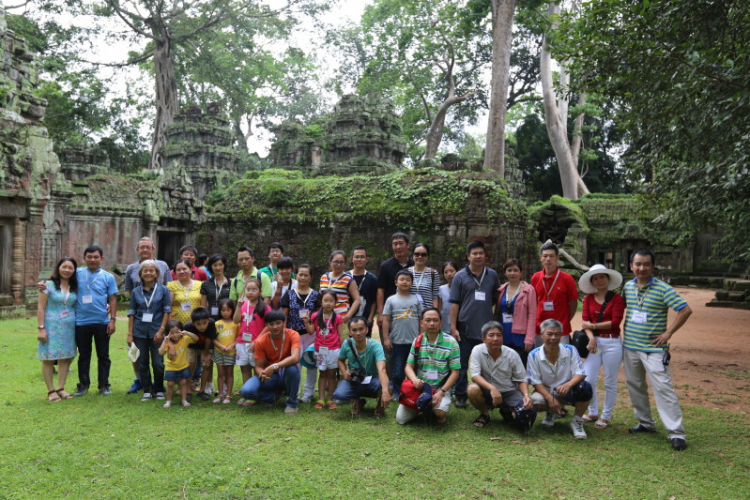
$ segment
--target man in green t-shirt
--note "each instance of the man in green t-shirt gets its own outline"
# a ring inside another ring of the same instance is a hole
[[[416,389],[422,389],[425,383],[430,384],[433,389],[432,410],[437,422],[441,424],[446,422],[446,415],[449,409],[451,401],[450,390],[458,379],[461,366],[460,359],[460,349],[457,341],[449,334],[441,332],[442,322],[441,312],[436,308],[432,307],[424,310],[421,316],[421,326],[424,333],[416,338],[413,343],[406,363],[405,374]],[[416,417],[420,413],[400,403],[397,412],[396,419],[399,424],[405,424]]]
[[[236,252],[237,265],[241,268],[236,277],[232,282],[230,288],[230,294],[229,298],[236,303],[239,297],[244,296],[245,283],[252,278],[260,279],[261,283],[261,295],[265,302],[270,305],[271,299],[271,281],[269,276],[259,271],[254,264],[255,260],[253,251],[250,248],[242,246]]]
[[[379,399],[375,412],[375,417],[382,417],[386,408],[392,399],[388,389],[389,381],[386,371],[386,360],[382,345],[377,341],[367,338],[368,328],[367,319],[362,316],[355,316],[348,321],[349,332],[352,338],[347,340],[341,347],[338,357],[338,366],[342,377],[333,395],[333,400],[352,401],[351,415],[356,415],[360,413],[366,397]]]

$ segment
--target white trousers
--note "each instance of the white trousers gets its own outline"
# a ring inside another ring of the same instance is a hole
[[[653,353],[624,349],[624,362],[627,386],[636,419],[644,426],[653,429],[655,428],[655,422],[652,416],[648,394],[647,375],[652,387],[656,404],[661,420],[668,432],[669,439],[680,438],[685,440],[685,431],[683,425],[683,416],[668,367],[663,365],[663,352],[657,352]]]
[[[620,338],[610,338],[596,337],[597,347],[595,354],[589,353],[584,362],[584,367],[586,375],[586,381],[590,383],[594,391],[588,410],[589,415],[599,415],[597,393],[597,384],[600,368],[604,366],[604,403],[601,418],[610,421],[612,417],[617,395],[617,384],[620,366],[623,356],[623,350]]]

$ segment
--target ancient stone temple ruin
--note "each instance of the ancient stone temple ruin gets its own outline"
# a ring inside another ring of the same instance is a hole
[[[363,96],[347,95],[342,98],[322,126],[318,124],[306,127],[298,122],[284,122],[275,129],[276,137],[270,153],[276,166],[299,170],[310,176],[327,175],[381,174],[396,170],[402,165],[406,150],[406,141],[401,137],[402,125],[392,101],[375,96]]]
[[[238,174],[230,127],[217,105],[183,110],[168,128],[164,172],[145,169],[139,174],[122,175],[112,172],[105,153],[87,145],[61,148],[59,161],[43,123],[46,103],[34,95],[38,79],[35,63],[24,41],[8,30],[0,7],[0,251],[0,315],[21,313],[36,300],[36,280],[48,277],[57,260],[66,255],[80,259],[84,247],[95,243],[104,249],[104,267],[117,273],[136,260],[135,247],[140,236],[150,236],[157,244],[158,258],[173,264],[181,245],[194,242],[205,253],[222,252],[230,259],[230,274],[236,271],[232,256],[238,246],[251,246],[262,265],[267,244],[281,240],[296,263],[311,262],[315,277],[325,271],[331,249],[367,246],[372,270],[390,256],[389,235],[399,230],[432,246],[431,265],[450,259],[463,263],[465,243],[476,238],[486,243],[490,265],[498,269],[508,257],[522,258],[526,271],[538,269],[538,242],[552,238],[580,263],[600,262],[625,272],[629,253],[643,245],[655,248],[663,272],[673,276],[697,271],[723,273],[725,267],[707,267],[713,232],[680,244],[667,228],[654,228],[653,219],[657,214],[635,197],[626,195],[590,195],[574,202],[557,197],[536,204],[525,199],[520,170],[509,167],[504,179],[474,163],[471,167],[457,159],[408,169],[401,166],[407,146],[392,102],[374,97],[345,96],[326,119],[309,126],[291,122],[280,125],[271,153],[274,168]],[[750,290],[733,285],[721,300],[750,300]]]

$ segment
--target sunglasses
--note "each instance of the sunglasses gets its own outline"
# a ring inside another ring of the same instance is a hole
[[[416,252],[412,254],[414,255],[412,256],[417,257],[426,257],[429,255],[426,253],[418,253]]]

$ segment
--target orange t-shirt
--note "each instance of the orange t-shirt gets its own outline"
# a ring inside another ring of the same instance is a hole
[[[301,347],[299,334],[295,331],[290,329],[285,329],[283,335],[283,346],[281,338],[275,340],[270,337],[270,332],[263,333],[255,342],[254,351],[254,356],[256,360],[261,359],[266,359],[266,366],[277,363],[291,355],[291,350],[295,348],[300,349]]]

